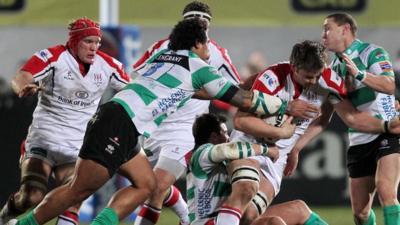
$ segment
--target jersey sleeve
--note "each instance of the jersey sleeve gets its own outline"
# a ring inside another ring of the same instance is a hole
[[[373,74],[378,75],[390,76],[394,77],[394,73],[391,61],[388,54],[385,50],[381,48],[377,48],[369,55],[368,60],[368,64],[369,66],[368,71]]]
[[[206,144],[202,145],[195,150],[190,160],[190,164],[191,166],[192,172],[198,176],[198,175],[202,174],[204,175],[210,173],[212,170],[218,163],[212,162],[209,158],[208,156],[211,150],[213,149],[214,145],[207,143],[209,144]]]
[[[210,44],[214,49],[215,50],[209,49],[212,51],[211,54],[215,54],[215,56],[211,56],[212,60],[210,64],[216,68],[217,68],[218,72],[232,83],[235,85],[238,85],[240,81],[240,77],[238,72],[235,66],[234,66],[230,57],[227,50],[218,45],[214,40],[210,40]]]
[[[163,39],[152,44],[139,59],[133,66],[134,71],[136,71],[144,66],[148,59],[155,54],[161,51],[162,50],[167,48],[169,42],[168,39]]]
[[[37,52],[22,66],[20,70],[28,72],[32,74],[35,83],[41,80],[46,77],[54,71],[55,67],[54,63],[58,58],[61,53],[66,50],[65,47],[60,45],[55,47],[44,49]]]
[[[252,89],[258,90],[262,92],[267,94],[272,95],[276,94],[279,90],[280,85],[278,84],[280,83],[278,77],[272,69],[267,69],[259,74],[255,80],[253,84]]]
[[[221,99],[230,88],[234,86],[234,85],[225,78],[218,74],[218,71],[213,67],[209,66],[205,66],[192,73],[192,84],[195,89],[198,90],[204,87],[207,92],[212,98]]]

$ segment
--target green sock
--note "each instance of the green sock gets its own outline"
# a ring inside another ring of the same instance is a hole
[[[367,221],[362,224],[364,225],[376,225],[376,217],[374,212],[373,209],[370,209],[370,213]]]
[[[320,217],[319,215],[314,212],[312,212],[310,216],[304,224],[305,225],[328,225],[328,223],[321,218]]]
[[[19,219],[18,220],[17,225],[38,225],[37,221],[36,220],[33,215],[33,210],[30,212],[25,216]]]
[[[384,224],[387,225],[399,225],[400,223],[400,204],[396,204],[396,205],[385,206],[383,209],[384,215]]]
[[[114,209],[110,208],[104,208],[96,217],[91,224],[92,225],[118,225],[119,221],[118,215],[116,213]]]

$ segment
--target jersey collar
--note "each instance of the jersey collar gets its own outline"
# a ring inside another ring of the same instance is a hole
[[[358,39],[355,39],[352,43],[344,52],[345,54],[349,55],[353,53],[355,51],[362,45],[362,41]]]

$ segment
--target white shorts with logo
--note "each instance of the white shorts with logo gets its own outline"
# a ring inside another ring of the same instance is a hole
[[[25,149],[26,151],[24,156],[24,160],[28,158],[36,158],[45,161],[53,167],[59,166],[65,164],[74,163],[78,160],[79,149],[63,146],[48,142],[44,140],[37,140],[27,139],[25,143]]]

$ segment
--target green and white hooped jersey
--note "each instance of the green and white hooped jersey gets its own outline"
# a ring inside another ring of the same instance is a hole
[[[196,91],[204,87],[210,96],[214,98],[221,98],[232,85],[229,81],[219,75],[216,69],[210,66],[191,51],[185,50],[180,50],[176,52],[168,50],[163,50],[149,59],[144,67],[137,71],[141,75],[112,98],[112,101],[121,104],[131,118],[137,129],[140,133],[147,137],[172,113],[184,105],[187,100],[189,100]]]
[[[209,157],[210,152],[215,145],[209,143],[199,146],[194,152],[190,159],[190,163],[188,165],[188,170],[186,178],[187,186],[187,200],[189,212],[189,216],[191,224],[201,224],[204,219],[207,218],[215,217],[218,209],[226,198],[228,197],[231,191],[231,184],[224,163],[216,163],[211,161]]]
[[[396,116],[396,112],[394,104],[395,99],[393,95],[389,95],[375,91],[356,79],[352,78],[347,84],[348,97],[356,108],[361,111],[368,112],[373,116],[386,120],[390,119]],[[382,48],[373,44],[363,42],[357,39],[343,52],[348,55],[357,66],[360,71],[366,71],[376,75],[395,77],[390,60],[387,52]],[[348,129],[349,135],[350,146],[368,143],[375,139],[379,135],[373,134],[362,133],[350,128]],[[331,64],[332,69],[345,79],[347,72],[344,62],[340,62],[339,58],[335,57]]]

